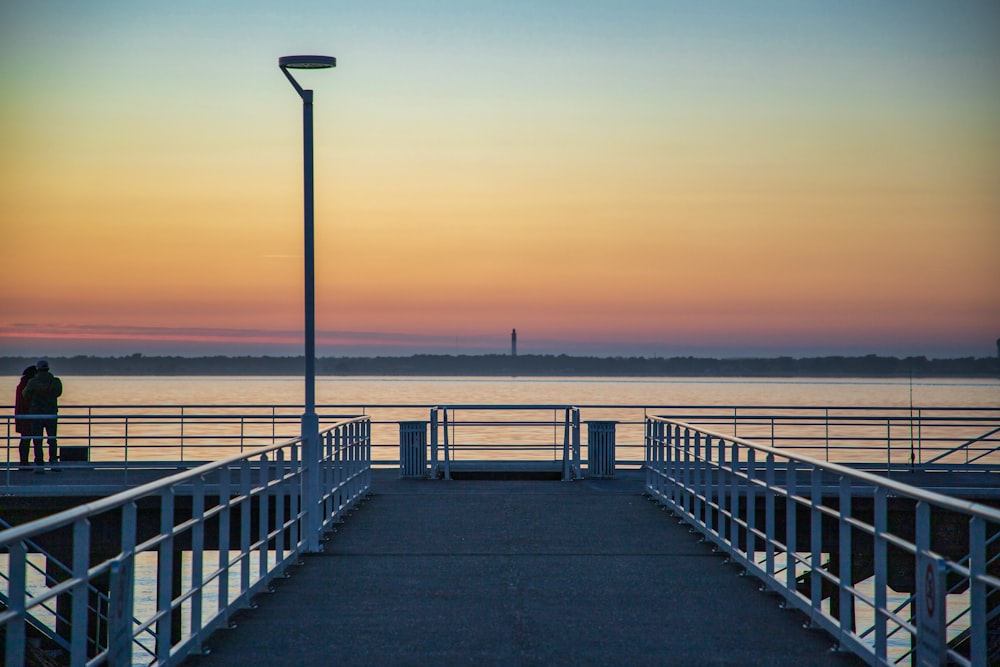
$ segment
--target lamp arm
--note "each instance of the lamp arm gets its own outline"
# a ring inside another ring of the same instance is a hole
[[[297,82],[285,67],[279,65],[279,68],[283,73],[300,96],[305,99],[304,90]]]

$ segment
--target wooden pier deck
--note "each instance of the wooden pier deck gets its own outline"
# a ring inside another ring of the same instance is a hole
[[[237,613],[235,629],[216,631],[205,644],[211,653],[187,660],[190,665],[350,664],[355,665],[862,665],[858,658],[830,651],[832,639],[822,632],[805,629],[801,614],[779,608],[779,599],[759,591],[757,581],[744,577],[679,522],[642,495],[642,479],[638,471],[624,471],[615,479],[571,482],[524,480],[399,480],[395,471],[375,471],[373,494],[326,543],[324,553],[307,556],[271,593],[257,597],[257,607]]]

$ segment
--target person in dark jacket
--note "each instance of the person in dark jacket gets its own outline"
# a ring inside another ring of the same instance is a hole
[[[24,370],[17,386],[15,398],[15,429],[21,436],[19,445],[20,465],[22,470],[28,469],[31,438],[33,431],[33,421],[21,416],[29,414],[30,408],[28,400],[23,395],[23,391],[30,379],[36,375],[37,371],[36,366],[29,366]],[[42,462],[42,451],[40,446],[36,451],[35,462]]]
[[[45,415],[34,420],[33,432],[36,457],[36,473],[44,472],[40,458],[42,450],[42,439],[43,433],[48,435],[49,463],[54,472],[62,472],[56,467],[58,462],[57,429],[58,397],[62,394],[62,381],[50,372],[48,361],[43,359],[36,363],[37,374],[30,379],[22,393],[29,403],[29,414]]]

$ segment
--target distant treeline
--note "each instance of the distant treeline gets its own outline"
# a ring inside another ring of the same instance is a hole
[[[1000,361],[994,357],[937,359],[922,357],[850,356],[749,358],[655,357],[593,357],[558,355],[415,355],[403,357],[328,357],[316,359],[317,376],[377,376],[406,375],[437,376],[587,376],[658,377],[922,377],[989,378],[1000,376]],[[230,356],[189,357],[132,355],[117,357],[77,356],[48,358],[56,375],[301,375],[304,370],[304,357]],[[10,376],[18,374],[37,359],[24,357],[0,357],[0,373]]]

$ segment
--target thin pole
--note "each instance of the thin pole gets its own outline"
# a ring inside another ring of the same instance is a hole
[[[315,327],[314,210],[313,141],[313,90],[302,90],[303,110],[304,231],[305,389],[305,407],[302,419],[302,458],[304,470],[303,491],[306,519],[306,550],[310,552],[320,552],[319,530],[322,524],[319,514],[320,510],[319,421],[316,411],[315,390]]]
[[[302,90],[303,108],[304,223],[304,243],[305,355],[305,416],[315,415],[315,311],[314,228],[314,187],[313,164],[313,90]]]

